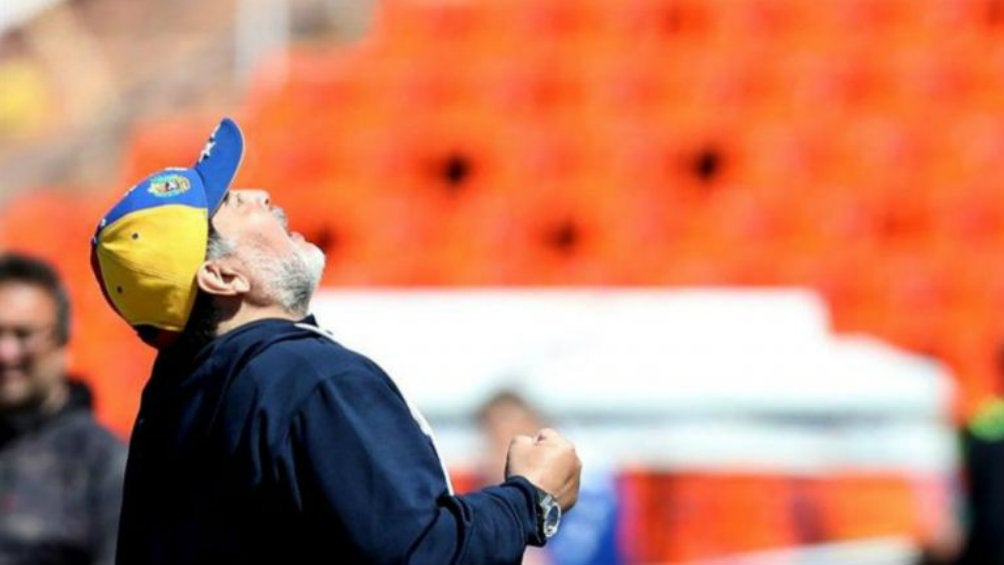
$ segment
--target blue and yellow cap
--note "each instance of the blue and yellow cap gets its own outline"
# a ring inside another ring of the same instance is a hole
[[[241,164],[244,148],[243,136],[237,124],[225,117],[213,132],[194,166],[190,168],[167,168],[148,177],[130,189],[114,207],[102,218],[92,239],[92,268],[105,297],[118,314],[136,329],[152,328],[180,333],[185,327],[192,310],[198,290],[195,275],[206,256],[209,230],[209,220],[225,196]]]

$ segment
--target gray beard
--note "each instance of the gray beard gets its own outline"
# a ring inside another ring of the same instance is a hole
[[[321,250],[313,246],[309,252],[302,254],[297,254],[282,261],[274,274],[270,284],[281,307],[288,312],[298,317],[302,317],[307,314],[311,298],[319,283],[325,264],[325,258]]]

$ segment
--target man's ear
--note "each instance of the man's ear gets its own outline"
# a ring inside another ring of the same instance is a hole
[[[251,285],[245,276],[224,263],[212,260],[207,260],[201,265],[196,274],[196,278],[199,288],[208,294],[222,296],[234,296],[248,292]]]

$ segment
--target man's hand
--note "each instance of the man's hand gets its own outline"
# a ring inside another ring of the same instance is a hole
[[[571,442],[552,429],[544,428],[534,437],[522,435],[513,438],[509,446],[505,474],[507,478],[516,475],[522,476],[537,487],[554,497],[563,511],[570,509],[577,501],[580,483],[581,463]]]

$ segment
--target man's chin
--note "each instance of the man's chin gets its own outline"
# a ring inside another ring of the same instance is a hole
[[[313,284],[313,290],[316,290],[321,280],[326,263],[326,258],[322,250],[315,245],[308,242],[305,244],[309,247],[304,250],[301,255],[306,266],[309,277]]]
[[[0,380],[0,412],[16,410],[24,407],[32,403],[32,396],[31,391],[25,382],[17,382],[8,379]]]

